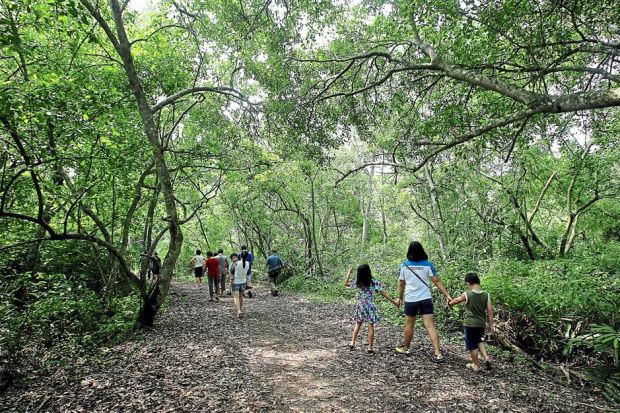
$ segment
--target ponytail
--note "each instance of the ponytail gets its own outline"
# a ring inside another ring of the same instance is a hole
[[[241,253],[242,265],[244,269],[247,261],[248,254],[247,251],[242,251]]]

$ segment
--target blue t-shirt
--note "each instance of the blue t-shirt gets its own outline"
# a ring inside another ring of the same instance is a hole
[[[282,266],[283,264],[282,260],[281,259],[278,255],[274,254],[271,254],[267,259],[267,264],[268,268],[270,271]]]
[[[431,269],[433,276],[437,276],[437,271],[433,263],[428,260],[416,261],[411,261],[407,259],[402,263],[400,264],[399,271],[406,265],[408,265],[412,267],[417,266],[427,266]]]
[[[437,275],[437,272],[433,264],[429,260],[417,261],[413,261],[407,260],[399,266],[399,280],[405,280],[405,302],[416,302],[432,298],[430,287],[432,277]]]

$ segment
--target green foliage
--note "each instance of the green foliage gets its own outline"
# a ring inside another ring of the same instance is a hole
[[[66,363],[81,354],[87,354],[103,346],[109,346],[124,340],[134,330],[139,299],[135,296],[105,298],[86,287],[84,283],[68,279],[64,274],[48,274],[40,273],[36,275],[25,274],[13,277],[6,277],[1,286],[0,317],[2,328],[0,336],[0,359],[10,361],[11,368],[16,369],[23,364],[34,364],[39,368],[47,369],[59,363]]]
[[[482,271],[484,288],[489,291],[496,303],[500,304],[508,314],[524,345],[531,350],[552,356],[559,356],[571,339],[582,333],[591,325],[595,323],[615,324],[619,322],[620,304],[619,284],[617,274],[603,271],[596,260],[581,259],[542,261],[530,263],[513,261],[505,262],[489,262]]]
[[[618,369],[620,369],[620,328],[615,328],[609,325],[600,325],[596,324],[591,327],[592,332],[579,338],[584,345],[593,347],[597,352],[604,353],[611,355],[613,359],[613,365]]]

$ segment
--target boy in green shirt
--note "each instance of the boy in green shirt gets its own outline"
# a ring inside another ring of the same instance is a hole
[[[491,364],[483,340],[485,332],[486,321],[488,318],[488,330],[489,334],[493,334],[493,308],[489,294],[481,289],[480,284],[480,279],[476,273],[467,273],[465,277],[465,282],[469,291],[464,292],[461,296],[450,301],[449,305],[454,305],[465,302],[464,307],[465,311],[463,324],[466,349],[470,351],[471,359],[472,363],[468,363],[467,367],[477,372],[480,368],[478,357],[478,351],[480,351],[487,369],[491,369]]]

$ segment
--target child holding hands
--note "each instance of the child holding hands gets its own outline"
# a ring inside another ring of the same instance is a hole
[[[355,308],[354,319],[356,323],[352,335],[351,342],[349,347],[352,351],[355,347],[355,343],[363,322],[368,322],[368,344],[367,353],[374,353],[373,345],[374,339],[374,326],[380,319],[377,307],[374,300],[374,294],[376,291],[393,304],[398,307],[400,304],[399,300],[394,300],[384,291],[381,283],[377,280],[373,280],[370,268],[368,264],[362,264],[357,269],[357,276],[356,281],[351,282],[350,280],[353,269],[349,269],[344,285],[348,288],[356,288],[359,290],[358,301]]]
[[[486,368],[490,370],[491,364],[485,346],[483,339],[485,333],[486,319],[488,319],[488,331],[491,335],[493,331],[493,308],[489,294],[481,289],[480,284],[480,279],[476,273],[467,273],[465,277],[465,282],[469,291],[464,292],[461,296],[448,302],[450,306],[465,302],[464,307],[465,308],[463,325],[466,348],[470,353],[472,363],[468,363],[466,366],[476,372],[480,370],[478,351],[480,351]]]

